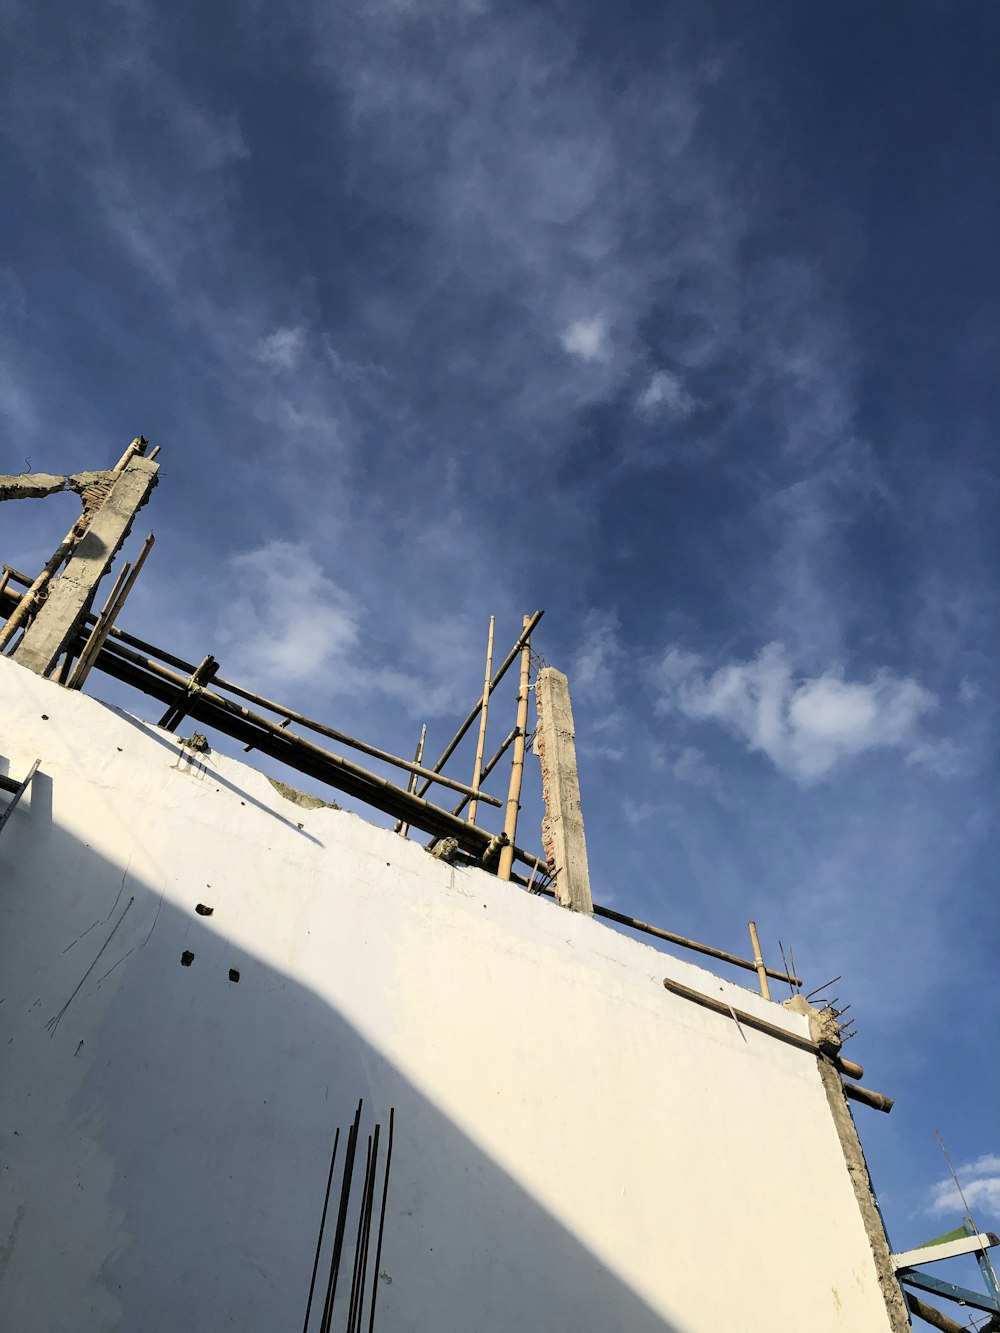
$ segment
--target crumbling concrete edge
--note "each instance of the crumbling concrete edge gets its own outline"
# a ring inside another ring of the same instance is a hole
[[[271,785],[282,797],[307,810],[322,809],[340,809],[336,802],[326,801],[319,797],[304,792],[269,775],[265,774],[266,779]]]
[[[820,1055],[817,1060],[821,1077],[830,1107],[834,1125],[841,1143],[848,1171],[873,1255],[879,1284],[885,1301],[892,1333],[910,1333],[912,1326],[906,1301],[895,1273],[888,1239],[878,1206],[857,1128],[844,1091],[841,1077],[830,1056]]]

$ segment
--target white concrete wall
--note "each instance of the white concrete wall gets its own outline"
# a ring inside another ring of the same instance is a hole
[[[212,754],[192,763],[171,735],[48,683],[0,657],[0,770],[19,775],[41,757],[34,790],[0,835],[0,1328],[10,1333],[286,1331],[302,1327],[334,1127],[348,1125],[359,1097],[384,1127],[393,1106],[396,1132],[375,1328],[385,1333],[658,1330],[662,1333],[876,1333],[889,1327],[866,1238],[813,1057],[666,993],[665,974],[802,1032],[806,1022],[751,993],[476,871],[453,870],[406,841],[341,811],[299,809],[250,768]],[[345,1329],[348,1311],[339,1297],[332,1330]]]

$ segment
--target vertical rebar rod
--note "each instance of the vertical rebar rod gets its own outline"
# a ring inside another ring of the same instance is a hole
[[[319,1333],[329,1333],[339,1276],[339,1269],[343,1246],[351,1189],[355,1156],[361,1116],[362,1103],[360,1099],[354,1121],[348,1132],[346,1156],[338,1215],[331,1259],[329,1279]]]
[[[373,1138],[371,1178],[364,1205],[364,1225],[360,1274],[360,1280],[354,1325],[350,1333],[361,1333],[362,1328],[368,1265],[368,1260],[375,1189],[377,1179],[380,1125],[376,1124]]]
[[[480,713],[476,754],[471,786],[478,792],[482,779],[482,767],[486,735],[494,639],[495,617],[490,616],[483,692]],[[468,824],[475,824],[478,801],[472,797],[469,806],[467,820]]]
[[[391,1164],[394,1133],[394,1108],[390,1108],[386,1161],[384,1171],[383,1189],[373,1277],[368,1333],[373,1333],[376,1307],[376,1301],[379,1288],[379,1275],[389,1184],[389,1173]]]
[[[422,761],[427,729],[426,724],[422,724],[421,733],[414,754],[414,763],[421,765]],[[415,790],[417,779],[417,773],[411,773],[408,782],[406,790],[411,793]],[[408,837],[410,825],[404,822],[399,825],[398,831],[404,838]]]
[[[756,923],[752,920],[748,923],[753,952],[753,959],[759,978],[761,993],[764,998],[770,1000],[770,995],[766,969],[763,961]]]
[[[524,765],[530,671],[530,639],[526,637],[521,651],[520,674],[516,727],[517,735],[514,744],[510,779],[505,816],[504,829],[508,842],[501,851],[497,873],[499,879],[509,881],[512,869]],[[530,623],[530,617],[524,616],[524,634]]]
[[[373,1139],[369,1134],[367,1144],[366,1165],[359,1207],[353,1266],[352,1282],[350,1292],[346,1333],[354,1333],[359,1285],[364,1283],[364,1275],[360,1274],[360,1267],[362,1255],[366,1205],[371,1177],[374,1166],[373,1155]]]
[[[321,1254],[324,1233],[340,1136],[340,1128],[337,1126],[333,1145],[319,1230],[315,1257],[312,1272],[308,1298],[303,1327],[303,1333],[307,1333],[314,1295],[316,1281]]]

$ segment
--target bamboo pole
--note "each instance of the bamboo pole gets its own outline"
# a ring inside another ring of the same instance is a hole
[[[482,780],[482,767],[487,725],[494,638],[495,617],[490,616],[483,693],[480,706],[479,727],[472,785],[478,793]],[[474,796],[470,801],[467,822],[473,825],[476,820],[477,800]]]
[[[820,1047],[810,1039],[788,1030],[778,1025],[740,1008],[734,1008],[725,1001],[717,999],[669,978],[663,978],[663,985],[665,989],[681,998],[691,1001],[711,1010],[720,1015],[731,1019],[735,1017],[743,1026],[757,1030],[817,1056],[825,1054]],[[863,1067],[840,1056],[828,1057],[840,1073],[855,1077],[863,1077]]]
[[[217,676],[213,681],[216,687],[286,718],[286,725],[291,721],[384,762],[426,779],[418,795],[435,783],[464,794],[467,799],[475,794],[472,787],[443,775],[416,762],[407,760],[361,741],[337,729],[314,720],[303,714]],[[503,802],[479,792],[478,799],[499,808]],[[169,661],[158,649],[152,649],[154,653]],[[122,642],[131,642],[126,636],[121,635]],[[142,645],[149,652],[151,645]]]
[[[970,1325],[958,1323],[937,1309],[922,1301],[909,1290],[903,1292],[909,1311],[942,1333],[969,1333]]]
[[[217,676],[213,682],[216,687],[277,714],[285,719],[284,727],[293,722],[375,758],[425,779],[424,785],[416,795],[420,796],[435,782],[465,795],[463,806],[474,794],[482,802],[500,808],[503,803],[498,799],[441,774],[437,771],[407,760],[370,745],[261,695]],[[135,650],[149,660],[164,663],[184,674],[185,685],[197,669],[195,665],[112,625],[108,635],[113,642]],[[503,752],[504,746],[482,773],[484,780]],[[18,596],[8,589],[7,596],[13,598]],[[90,615],[85,624],[95,618]],[[29,594],[20,594],[21,600]]]
[[[671,944],[682,947],[748,971],[756,971],[756,963],[712,946],[706,945],[607,907],[594,903],[594,914],[640,932],[647,934]],[[767,967],[767,975],[776,980],[783,981],[795,986],[801,985],[800,979],[792,973],[787,974]],[[545,896],[555,898],[555,890],[539,883],[534,891]],[[534,863],[531,857],[518,856],[519,860],[530,866]],[[530,881],[524,881],[526,886]]]
[[[145,438],[140,436],[135,438],[130,444],[112,471],[119,473],[124,470],[133,457],[143,454],[148,442]]]
[[[32,610],[42,602],[44,591],[54,575],[70,556],[85,534],[85,530],[78,531],[80,520],[77,520],[68,532],[38,575],[23,595],[0,632],[0,652],[7,647]]]
[[[751,920],[748,924],[753,953],[754,965],[758,975],[761,993],[764,999],[771,999],[767,977],[767,971],[764,965],[760,945],[756,923]]]
[[[530,631],[530,618],[525,615],[523,623],[519,689],[516,726],[518,732],[514,745],[504,824],[504,831],[509,843],[502,849],[497,871],[498,879],[510,880],[513,863],[515,841],[523,775],[527,719],[530,670]]]
[[[507,750],[517,737],[517,728],[515,727],[508,735],[483,769],[481,775],[481,782],[485,781]],[[470,798],[466,795],[456,806],[452,813],[459,815],[465,807]]]
[[[417,744],[414,755],[414,764],[420,764],[422,760],[427,730],[426,724],[422,724],[420,737]],[[416,772],[411,772],[406,789],[408,793],[413,793],[417,780]],[[404,838],[408,838],[410,823],[403,823],[400,829],[400,833]],[[463,801],[469,798],[463,797]]]
[[[132,567],[130,562],[126,561],[123,566],[89,634],[80,651],[78,666],[84,662],[100,630],[103,626],[119,592]],[[71,649],[64,659],[63,668],[67,665],[72,655]],[[64,669],[63,675],[67,674]]]
[[[529,639],[532,631],[544,615],[544,611],[538,610],[525,624],[521,634],[513,647],[490,681],[488,693],[492,694]],[[480,698],[450,742],[433,768],[433,773],[439,773],[478,716],[483,702]],[[421,797],[430,785],[428,780],[415,794]]]
[[[110,606],[106,606],[99,616],[68,684],[69,688],[80,689],[88,676],[112,625],[120,612],[155,542],[155,535],[149,532],[134,565],[119,589],[116,582],[117,595],[113,595]]]
[[[844,1082],[843,1089],[846,1097],[859,1102],[887,1114],[891,1112],[895,1101],[888,1096],[856,1084]]]
[[[170,704],[156,724],[161,728],[174,733],[186,715],[185,703],[195,687],[208,684],[215,678],[219,664],[212,654],[208,654],[199,664],[192,674],[186,687],[179,692],[174,702]],[[287,726],[287,718],[282,726]]]
[[[478,857],[490,841],[489,832],[470,826],[462,819],[348,760],[286,730],[258,714],[202,686],[195,688],[188,705],[188,714],[243,741],[253,740],[257,749],[358,797],[372,806],[437,836],[454,836],[462,847]],[[117,643],[106,643],[101,658],[102,670],[170,703],[176,688],[189,685],[188,678]]]

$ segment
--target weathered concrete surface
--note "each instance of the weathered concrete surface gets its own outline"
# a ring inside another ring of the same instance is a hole
[[[575,735],[567,676],[547,666],[539,672],[536,684],[536,701],[538,716],[538,733],[535,747],[541,763],[543,796],[545,811],[542,823],[542,841],[557,900],[562,906],[593,916],[593,907],[575,747]]]
[[[907,1333],[911,1326],[907,1305],[896,1276],[885,1228],[876,1202],[868,1169],[854,1119],[844,1091],[842,1079],[829,1056],[820,1055],[817,1061],[835,1127],[841,1143],[848,1171],[874,1260],[876,1273],[885,1303],[892,1333]]]
[[[41,473],[0,474],[0,501],[11,499],[42,498],[68,490],[82,495],[89,487],[106,482],[115,475],[110,471],[92,471],[62,476]]]
[[[0,1328],[15,1333],[269,1333],[302,1327],[334,1131],[349,1124],[358,1102],[383,1125],[394,1107],[396,1131],[375,1333],[610,1333],[892,1333],[873,1257],[815,1057],[663,990],[664,975],[805,1037],[808,1021],[740,987],[474,869],[455,868],[348,812],[292,806],[263,775],[222,755],[191,752],[173,736],[0,659],[0,771],[19,775],[39,756],[42,768],[0,837],[0,1254]],[[349,1280],[338,1290],[332,1332],[345,1333]],[[352,1272],[355,1215],[341,1271]]]
[[[53,580],[42,606],[27,629],[13,656],[20,664],[41,675],[49,673],[74,635],[96,588],[127,536],[138,510],[145,504],[157,479],[159,465],[140,456],[134,456],[121,473],[105,474],[114,478],[105,494],[102,488],[107,482],[96,483],[94,487],[99,493],[92,515],[86,508],[84,517],[89,519],[89,526],[77,545],[63,573]]]

